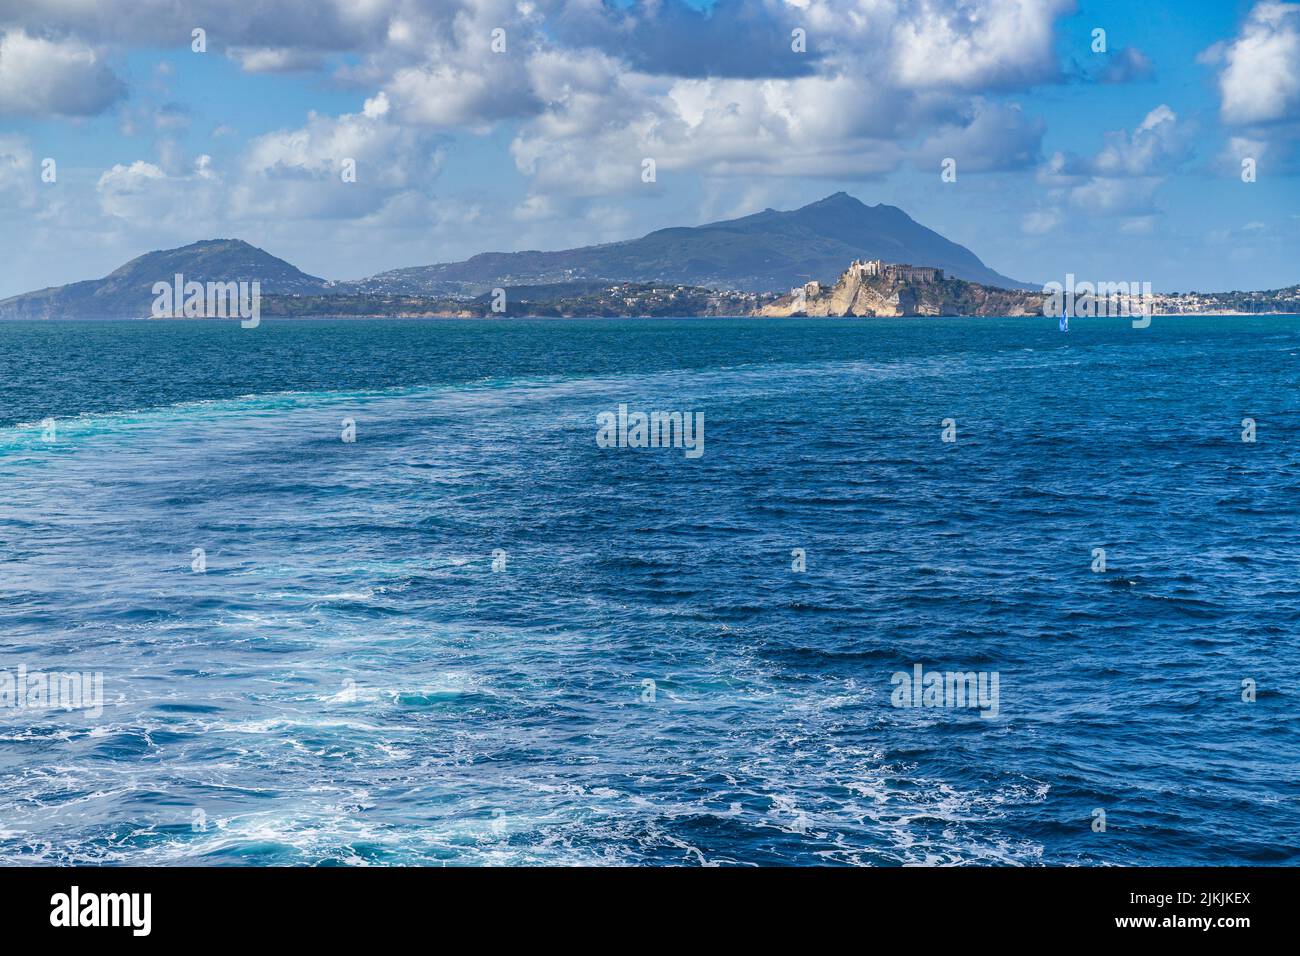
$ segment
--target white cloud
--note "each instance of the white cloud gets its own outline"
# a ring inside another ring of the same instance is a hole
[[[225,0],[28,0],[4,5],[4,21],[28,31],[54,35],[74,34],[91,43],[143,47],[183,48],[188,56],[192,28],[201,27],[207,30],[209,53],[238,48],[341,52],[374,49],[381,45],[388,20],[403,8],[416,5],[409,0],[279,0],[275,3],[232,4]]]
[[[125,94],[123,85],[96,50],[75,40],[50,40],[18,30],[0,34],[0,115],[58,116],[87,116],[101,112]]]
[[[244,71],[250,73],[279,73],[312,70],[320,66],[324,58],[322,51],[303,50],[286,47],[249,47],[235,46],[226,51],[228,56],[238,62]]]
[[[1042,235],[1050,232],[1056,228],[1062,220],[1062,216],[1059,210],[1051,209],[1032,211],[1024,216],[1021,221],[1021,230],[1030,235]]]
[[[1168,105],[1161,104],[1149,112],[1131,134],[1121,131],[1106,134],[1104,147],[1090,163],[1091,170],[1098,176],[1145,176],[1153,173],[1170,172],[1172,167],[1186,158],[1187,139],[1178,123],[1178,117]]]
[[[1058,68],[1053,47],[1055,18],[1073,9],[1072,0],[999,0],[977,3],[922,0],[899,17],[891,33],[896,75],[903,86],[910,88],[950,87],[967,90],[1021,87],[1055,77]]]
[[[1264,139],[1245,136],[1231,136],[1213,161],[1213,167],[1220,174],[1236,178],[1241,176],[1243,169],[1243,160],[1250,159],[1255,161],[1257,172],[1263,164],[1266,156],[1270,151],[1270,143]]]
[[[1127,215],[1137,212],[1145,212],[1150,209],[1155,192],[1163,180],[1158,177],[1145,177],[1128,179],[1095,177],[1070,190],[1069,199],[1074,207],[1094,215]]]
[[[988,101],[976,93],[1054,79],[1058,73],[1052,43],[1055,19],[1070,6],[1068,0],[995,0],[977,5],[954,0],[857,4],[812,0],[796,21],[806,26],[817,69],[805,75],[737,76],[676,76],[632,70],[621,58],[597,51],[538,48],[527,59],[528,88],[544,108],[522,125],[511,146],[518,169],[533,180],[532,189],[590,196],[647,190],[640,177],[642,158],[654,158],[659,176],[690,169],[708,176],[797,176],[862,179],[890,172],[910,158],[929,163],[938,155],[960,155],[968,171],[1015,168],[1032,164],[1038,156],[1043,124],[1014,107]],[[644,12],[628,12],[629,29],[639,29]]]
[[[959,150],[971,171],[1024,166],[1036,160],[1043,126],[1016,108],[951,94],[890,88],[849,72],[763,79],[654,77],[627,71],[613,58],[550,51],[529,62],[533,87],[548,108],[521,127],[511,146],[518,169],[533,180],[533,188],[586,196],[646,189],[640,178],[642,159],[654,158],[659,176],[692,169],[707,175],[809,176],[860,179],[887,173],[912,156],[928,159],[941,150]],[[938,124],[941,131],[917,146],[907,144]]]
[[[1160,187],[1190,156],[1190,136],[1174,111],[1166,104],[1160,104],[1148,112],[1132,131],[1116,130],[1105,134],[1102,148],[1092,157],[1073,157],[1061,152],[1054,153],[1038,170],[1037,180],[1049,189],[1049,196],[1058,206],[1028,215],[1021,223],[1026,232],[1046,231],[1053,223],[1050,217],[1062,215],[1059,204],[1067,204],[1077,211],[1092,215],[1126,217],[1128,232],[1148,228],[1147,220],[1156,214],[1155,197]]]
[[[1120,232],[1126,235],[1132,235],[1143,236],[1153,234],[1157,221],[1157,216],[1148,214],[1141,216],[1127,217],[1120,223]]]
[[[1150,78],[1153,73],[1153,66],[1149,58],[1140,50],[1134,47],[1124,47],[1113,52],[1097,77],[1103,83],[1115,84],[1135,82]]]
[[[159,197],[155,188],[165,183],[168,177],[159,166],[142,160],[137,160],[128,165],[116,164],[102,174],[97,183],[101,208],[105,214],[128,219],[147,219],[163,215],[163,207],[148,205]]]
[[[396,73],[386,88],[404,120],[411,123],[446,128],[468,125],[479,126],[502,119],[526,116],[536,112],[539,106],[527,86],[517,60],[502,60],[502,69],[493,69],[497,61],[485,61],[483,70],[472,70],[446,64],[435,64],[424,67],[403,69]]]
[[[104,215],[130,225],[147,227],[151,232],[187,236],[212,219],[220,217],[224,197],[223,184],[208,155],[202,154],[187,162],[180,157],[174,143],[165,142],[160,145],[160,161],[155,163],[140,159],[128,164],[115,164],[99,176],[96,186],[100,209]]]
[[[871,136],[873,92],[845,77],[809,77],[760,81],[725,79],[667,79],[620,73],[617,63],[608,62],[607,86],[599,90],[581,80],[593,62],[574,57],[563,63],[553,55],[546,67],[545,88],[553,91],[547,111],[523,126],[510,147],[518,169],[533,180],[533,189],[588,196],[646,190],[642,177],[642,160],[654,159],[659,181],[683,170],[697,170],[708,175],[796,175],[862,177],[894,169],[906,154],[883,134],[879,138]]]
[[[624,193],[640,186],[641,159],[651,155],[665,172],[697,171],[706,175],[814,176],[856,179],[881,175],[938,149],[960,150],[968,170],[1016,168],[1035,159],[1042,125],[1013,108],[984,102],[981,93],[1024,87],[1060,78],[1053,46],[1055,21],[1069,9],[1071,0],[813,0],[801,6],[777,0],[720,0],[704,13],[679,0],[624,6],[584,0],[449,0],[431,5],[407,0],[299,0],[220,13],[216,0],[133,0],[101,0],[98,14],[60,3],[45,10],[46,22],[104,43],[177,43],[195,24],[208,26],[210,49],[225,53],[251,72],[319,68],[341,51],[353,55],[345,67],[334,58],[336,79],[376,91],[358,118],[392,128],[486,131],[502,121],[519,121],[511,152],[532,189],[591,196]],[[807,53],[789,50],[790,24],[807,30]],[[319,116],[303,127],[313,144],[328,138]],[[492,49],[496,29],[504,30],[505,52]],[[250,148],[255,158],[270,148],[264,136]],[[343,130],[357,128],[358,119],[333,120]]]
[[[377,119],[387,114],[390,109],[390,104],[386,94],[382,91],[374,97],[365,100],[363,106],[363,115],[368,119]]]
[[[366,101],[362,112],[332,117],[312,113],[303,127],[264,134],[253,140],[246,149],[232,199],[234,215],[261,220],[272,218],[302,219],[358,217],[377,213],[398,194],[426,193],[435,179],[442,160],[431,134],[391,123],[388,97],[382,93]],[[345,181],[344,172],[355,168],[355,181]]]
[[[940,160],[950,157],[956,160],[958,173],[1016,169],[1033,165],[1039,158],[1044,126],[1043,121],[1026,117],[1019,106],[992,103],[978,98],[973,104],[969,113],[956,122],[947,124],[926,140],[921,151],[925,161],[937,170]]]
[[[1266,1],[1253,8],[1239,36],[1226,46],[1207,52],[1207,59],[1221,57],[1224,64],[1219,76],[1222,119],[1237,126],[1264,123],[1300,117],[1300,4]]]

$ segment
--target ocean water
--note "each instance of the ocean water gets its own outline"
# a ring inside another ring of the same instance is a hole
[[[0,860],[6,863],[259,864],[1300,864],[1300,389],[1300,317],[1160,318],[1141,331],[1122,320],[1077,320],[1067,335],[1046,319],[266,322],[253,331],[225,322],[0,323],[0,671],[102,674],[103,710],[0,706]],[[704,413],[704,450],[598,447],[596,415],[618,408]],[[894,675],[916,667],[998,676],[998,709],[893,706]],[[1243,418],[1256,420],[1256,442],[1242,441]]]

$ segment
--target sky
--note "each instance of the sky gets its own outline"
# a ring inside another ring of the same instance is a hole
[[[242,238],[319,277],[350,280],[388,269],[458,260],[482,251],[566,248],[804,204],[843,189],[868,204],[889,203],[976,253],[993,269],[1024,281],[1150,281],[1157,291],[1279,288],[1300,280],[1300,3],[1221,0],[753,0],[606,2],[595,0],[242,0],[0,0],[0,297],[105,274],[138,254],[209,238]]]

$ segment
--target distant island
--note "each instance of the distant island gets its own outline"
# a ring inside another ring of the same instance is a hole
[[[262,316],[347,318],[544,316],[575,317],[702,316],[1010,316],[1043,314],[1043,286],[1006,277],[987,267],[974,253],[912,220],[902,209],[882,204],[868,206],[842,192],[792,211],[767,210],[750,216],[698,226],[662,229],[637,239],[554,252],[485,253],[460,262],[393,270],[360,280],[336,281],[313,276],[240,239],[216,239],[141,255],[104,277],[0,299],[0,319],[149,318],[159,282],[259,283]],[[1300,285],[1271,291],[1157,294],[1151,298],[1152,314],[1300,313]]]
[[[355,318],[650,317],[770,317],[1043,316],[1045,295],[1042,291],[1010,290],[947,277],[939,269],[871,260],[853,262],[832,285],[814,280],[787,293],[754,293],[680,285],[583,281],[503,288],[496,307],[491,292],[471,299],[390,294],[278,295],[264,297],[262,315],[284,318],[333,317]],[[1300,313],[1300,285],[1266,292],[1157,294],[1152,297],[1152,315]]]
[[[329,297],[327,313],[346,315],[475,311],[474,300],[499,288],[512,289],[511,300],[553,303],[558,313],[583,300],[608,315],[612,293],[593,304],[593,283],[609,288],[616,284],[640,287],[627,297],[647,307],[678,289],[691,301],[731,302],[731,292],[770,296],[815,279],[830,280],[858,257],[923,263],[943,269],[948,275],[1003,288],[1039,288],[991,270],[971,251],[916,222],[902,210],[885,204],[869,206],[842,191],[792,211],[765,210],[753,215],[696,226],[661,229],[635,239],[558,251],[488,252],[463,261],[391,270],[360,280],[338,281],[316,277],[240,239],[213,239],[138,256],[104,277],[0,299],[0,319],[148,317],[154,282],[170,282],[177,273],[196,282],[259,281],[262,296]],[[279,314],[298,313],[297,308],[283,303]]]
[[[959,279],[945,278],[942,269],[870,260],[853,262],[832,286],[814,280],[786,293],[721,290],[693,286],[646,283],[571,282],[503,288],[500,296],[489,293],[468,300],[378,293],[310,296],[272,296],[263,298],[263,315],[283,317],[489,317],[499,316],[612,317],[729,316],[857,316],[964,315],[977,316],[1042,314],[1043,293],[1001,289]]]

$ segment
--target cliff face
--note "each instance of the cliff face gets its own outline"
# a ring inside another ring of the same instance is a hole
[[[869,274],[856,262],[828,290],[812,283],[761,308],[760,315],[777,317],[796,315],[841,317],[846,316],[873,317],[929,316],[1010,316],[1041,315],[1043,296],[1039,293],[1000,289],[958,279],[904,280]]]

